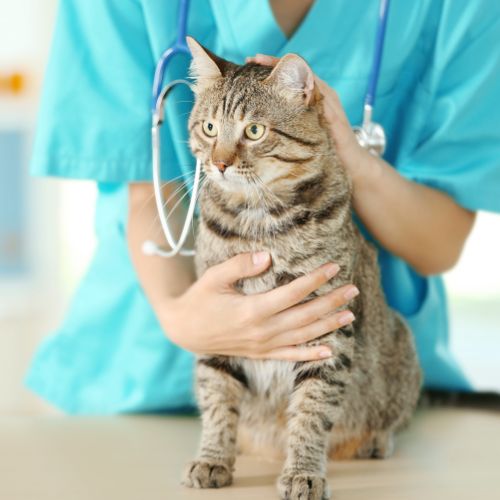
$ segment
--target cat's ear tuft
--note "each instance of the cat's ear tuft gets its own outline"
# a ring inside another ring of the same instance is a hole
[[[192,59],[189,72],[191,77],[196,81],[194,89],[196,91],[202,90],[212,85],[215,81],[223,76],[228,62],[223,59],[218,57],[200,44],[193,38],[187,35],[186,41],[192,55]]]
[[[279,61],[265,81],[276,85],[284,92],[292,97],[299,97],[303,99],[306,105],[310,105],[314,101],[315,91],[314,75],[311,69],[304,59],[295,54],[286,54]]]

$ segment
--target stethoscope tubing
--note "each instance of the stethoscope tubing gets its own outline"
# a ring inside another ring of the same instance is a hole
[[[165,249],[148,239],[143,245],[143,252],[149,255],[155,254],[162,257],[172,257],[178,254],[185,256],[194,256],[194,250],[182,249],[188,236],[191,225],[194,215],[199,188],[201,173],[201,161],[197,159],[193,185],[191,191],[187,214],[182,228],[180,237],[176,240],[171,231],[168,221],[168,216],[165,210],[165,203],[162,190],[161,175],[161,137],[160,132],[161,126],[164,120],[164,106],[169,94],[176,85],[183,84],[191,87],[190,82],[180,79],[171,82],[163,88],[157,100],[154,114],[153,115],[151,132],[152,146],[152,161],[153,169],[152,176],[155,202],[161,226],[170,250]]]
[[[177,38],[173,46],[164,51],[155,69],[152,91],[151,111],[154,115],[157,106],[157,102],[162,92],[162,86],[165,73],[170,62],[176,55],[183,54],[192,57],[186,42],[187,26],[187,22],[190,0],[180,0],[178,18],[178,29]]]
[[[365,97],[364,104],[371,106],[372,109],[375,104],[376,91],[378,83],[382,59],[387,23],[390,0],[380,0],[379,14],[379,18],[375,41],[375,46],[371,70],[367,89]]]

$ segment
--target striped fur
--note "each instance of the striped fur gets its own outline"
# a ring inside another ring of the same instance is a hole
[[[317,95],[306,105],[303,96],[291,94],[272,78],[271,69],[253,64],[238,66],[219,60],[220,78],[200,87],[190,120],[191,146],[204,166],[206,178],[200,197],[200,215],[196,261],[198,273],[241,252],[267,250],[272,254],[272,267],[260,276],[243,280],[236,285],[243,294],[261,293],[287,283],[326,262],[336,262],[342,267],[339,274],[308,298],[320,296],[346,283],[355,283],[362,293],[350,305],[357,318],[353,325],[328,334],[310,344],[330,345],[335,355],[325,361],[294,363],[226,357],[200,357],[197,366],[197,393],[203,421],[203,431],[199,457],[186,469],[185,484],[196,487],[219,487],[231,483],[237,438],[253,451],[272,449],[285,458],[283,472],[278,482],[280,497],[288,498],[320,499],[328,497],[325,470],[327,456],[383,456],[389,452],[392,434],[409,420],[417,400],[420,386],[420,373],[411,334],[407,326],[386,304],[381,289],[375,249],[364,240],[352,220],[350,182],[338,160],[322,113],[321,98]],[[252,121],[266,125],[266,134],[261,141],[252,142],[242,138],[244,127]],[[218,154],[233,160],[223,177],[211,163]],[[209,118],[218,126],[218,135],[215,139],[204,136],[200,124]]]

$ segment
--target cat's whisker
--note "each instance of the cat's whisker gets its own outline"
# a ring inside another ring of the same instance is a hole
[[[195,170],[193,169],[177,176],[161,184],[161,190],[165,189],[169,184],[176,183],[183,177],[193,174]],[[143,202],[138,210],[138,214],[141,214],[149,203],[154,197],[154,190]],[[182,181],[182,184],[184,184],[188,181]],[[153,224],[156,220],[156,218],[153,218]],[[152,182],[151,185],[152,187]]]
[[[167,221],[172,216],[176,209],[179,205],[190,193],[190,191],[187,186],[187,182],[178,187],[169,197],[164,203],[163,208],[165,209],[168,203],[176,196],[177,196],[182,189],[186,189],[186,192],[182,194],[173,206],[168,210]],[[155,234],[157,237],[160,232],[161,227],[158,223],[157,225]],[[159,220],[159,215],[157,214],[153,220],[153,224],[156,224]]]
[[[169,212],[166,218],[166,219],[167,224],[173,215],[174,217],[174,214],[176,209],[185,198],[189,195],[189,191],[187,191],[187,192],[183,194],[175,204],[169,211]]]
[[[155,236],[162,234],[161,230],[162,230],[160,222],[159,214],[157,213],[154,218],[148,231],[150,232],[154,224],[156,227]],[[165,209],[168,203],[183,190],[186,186],[182,185],[175,190],[163,204],[163,209]],[[167,216],[167,220],[178,205],[181,200],[186,196],[185,192],[176,203],[169,211]]]
[[[193,169],[187,171],[169,180],[162,183],[161,186],[162,188],[166,187],[170,184],[172,183],[179,182],[179,180],[193,175],[195,171],[194,167]],[[181,182],[186,182],[189,180],[185,179]]]
[[[163,209],[165,209],[170,201],[180,192],[184,189],[186,189],[186,183],[183,183],[177,187],[163,203]]]
[[[200,182],[198,191],[196,199],[196,204],[198,204],[202,193],[206,188],[207,183],[207,179],[205,175],[200,177]],[[194,224],[195,214],[191,220],[191,224],[193,235],[195,235],[195,229]]]

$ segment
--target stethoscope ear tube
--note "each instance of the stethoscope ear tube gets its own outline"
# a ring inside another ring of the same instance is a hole
[[[380,0],[379,19],[375,41],[375,47],[370,75],[364,103],[363,116],[363,121],[361,126],[352,127],[359,144],[373,154],[378,156],[382,156],[386,148],[387,141],[384,129],[381,125],[372,121],[373,108],[375,104],[375,99],[382,59],[389,8],[390,0]]]
[[[190,82],[183,80],[174,80],[167,85],[160,94],[156,102],[155,111],[153,115],[151,132],[152,150],[152,159],[153,169],[152,176],[155,200],[158,213],[162,229],[170,249],[163,248],[151,240],[145,241],[142,248],[143,252],[148,255],[157,255],[163,257],[172,257],[178,254],[185,256],[193,256],[195,253],[194,249],[182,249],[183,246],[188,236],[194,214],[199,187],[201,171],[201,162],[197,160],[192,190],[187,214],[178,241],[173,235],[168,222],[168,216],[165,212],[165,202],[163,196],[161,178],[161,141],[160,132],[161,126],[164,120],[164,107],[169,93],[177,84],[185,84],[191,88]]]

